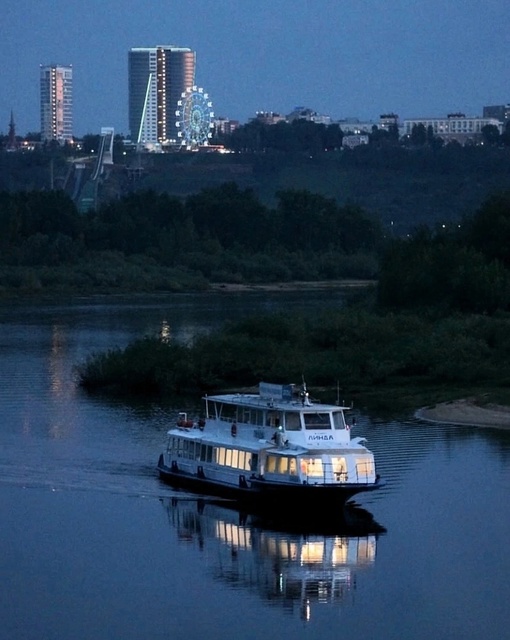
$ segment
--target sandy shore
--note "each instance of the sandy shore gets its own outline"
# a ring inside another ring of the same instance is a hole
[[[480,406],[472,399],[463,399],[460,400],[442,403],[433,406],[422,408],[415,413],[416,417],[427,421],[463,425],[468,425],[482,427],[489,427],[503,429],[510,429],[510,407],[491,404]]]
[[[346,279],[344,280],[310,282],[298,281],[273,283],[269,284],[243,284],[221,283],[212,283],[210,288],[215,291],[227,292],[268,291],[288,291],[311,290],[317,290],[343,288],[360,288],[374,285],[376,281],[370,280],[350,280]]]

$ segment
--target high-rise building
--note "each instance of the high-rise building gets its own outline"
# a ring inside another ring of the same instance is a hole
[[[139,144],[157,144],[164,145],[174,143],[177,137],[176,116],[177,104],[183,92],[189,87],[194,85],[196,58],[195,52],[190,49],[172,46],[159,46],[150,48],[130,48],[128,59],[129,123],[131,140]]]
[[[72,108],[73,104],[72,97],[72,66],[52,64],[53,65],[41,65],[40,70],[41,121],[41,137],[43,141],[55,140],[62,144],[67,141],[71,141],[73,136]]]

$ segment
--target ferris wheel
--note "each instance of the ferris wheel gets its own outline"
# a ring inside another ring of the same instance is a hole
[[[207,145],[209,140],[212,136],[213,121],[214,113],[212,109],[212,104],[207,93],[201,87],[193,86],[188,88],[181,95],[181,99],[177,102],[176,119],[177,135],[180,140],[181,146],[191,149]]]

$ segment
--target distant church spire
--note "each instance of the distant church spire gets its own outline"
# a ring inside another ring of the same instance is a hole
[[[13,150],[17,149],[17,143],[15,129],[15,124],[14,119],[13,112],[11,109],[11,116],[9,126],[8,141],[7,150]]]

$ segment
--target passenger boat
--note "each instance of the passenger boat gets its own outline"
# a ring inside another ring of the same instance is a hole
[[[161,479],[175,486],[206,494],[242,501],[256,501],[264,506],[281,508],[298,503],[300,507],[309,509],[341,506],[356,493],[377,490],[383,483],[376,473],[373,453],[366,448],[363,437],[351,437],[351,426],[346,421],[345,413],[349,407],[312,401],[305,385],[280,385],[261,382],[257,393],[235,393],[204,396],[205,411],[202,417],[190,419],[187,413],[180,413],[174,427],[169,430],[166,450],[160,455],[157,467]]]

